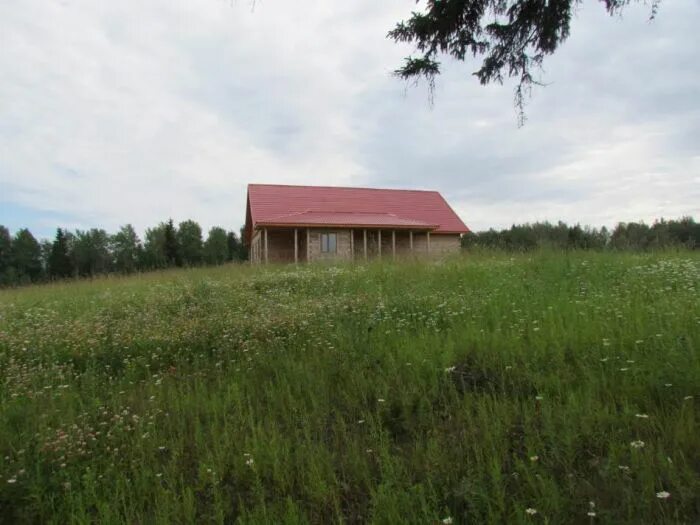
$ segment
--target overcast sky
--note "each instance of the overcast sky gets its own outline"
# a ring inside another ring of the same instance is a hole
[[[13,230],[26,226],[39,236],[52,236],[57,225],[72,228],[103,227],[110,231],[129,221],[142,231],[164,219],[196,219],[206,230],[214,224],[237,229],[244,221],[246,184],[253,182],[439,189],[474,231],[540,219],[598,225],[700,213],[700,2],[694,0],[663,1],[656,22],[648,22],[649,6],[633,5],[621,17],[609,18],[599,1],[585,0],[572,23],[572,35],[556,55],[547,60],[542,78],[549,86],[534,90],[525,127],[518,129],[511,85],[482,87],[472,75],[478,64],[445,61],[432,108],[424,87],[408,87],[390,74],[411,50],[386,40],[386,32],[415,8],[413,0],[257,0],[254,10],[249,0],[128,0],[97,2],[93,0],[0,0],[0,222]]]

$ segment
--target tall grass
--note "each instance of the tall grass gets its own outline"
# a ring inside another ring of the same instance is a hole
[[[516,256],[483,253],[439,263],[418,263],[250,268],[234,266],[0,291],[0,521],[59,523],[363,523],[545,523],[700,522],[700,305],[698,298],[700,259],[696,253],[643,254],[544,253]]]

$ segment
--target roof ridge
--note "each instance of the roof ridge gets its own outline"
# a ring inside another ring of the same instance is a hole
[[[263,187],[278,187],[301,188],[337,189],[350,190],[388,191],[407,192],[434,193],[441,194],[438,190],[417,189],[399,188],[384,188],[361,186],[336,186],[318,185],[284,184],[248,183],[248,189],[252,186]]]

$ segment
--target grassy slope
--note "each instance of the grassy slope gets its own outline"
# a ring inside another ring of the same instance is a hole
[[[327,267],[275,268],[223,267],[0,292],[0,521],[172,523],[238,520],[253,523],[401,522],[434,523],[451,516],[455,522],[588,522],[591,509],[602,523],[700,521],[700,305],[698,301],[699,255],[540,254],[531,256],[482,255],[446,263]],[[672,494],[666,500],[655,497],[662,489]],[[637,450],[629,444],[638,439],[645,445]]]

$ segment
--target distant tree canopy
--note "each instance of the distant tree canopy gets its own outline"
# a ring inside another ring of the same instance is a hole
[[[112,255],[109,249],[109,236],[104,229],[92,229],[88,231],[76,230],[73,243],[73,257],[76,271],[79,276],[93,276],[99,274],[108,273],[112,268]]]
[[[678,220],[658,220],[650,226],[644,223],[620,223],[610,232],[604,227],[597,229],[578,225],[570,226],[562,222],[552,224],[547,222],[519,225],[514,225],[510,228],[497,231],[493,229],[476,233],[470,233],[462,237],[462,245],[467,248],[476,247],[514,251],[525,251],[542,248],[565,249],[595,249],[640,250],[659,249],[675,247],[679,248],[696,249],[700,248],[700,224],[690,217],[685,217]]]
[[[212,227],[209,232],[208,237],[204,244],[203,250],[204,254],[204,260],[209,264],[221,264],[228,260],[229,260],[229,253],[227,233],[223,228],[217,227]]]
[[[181,254],[181,250],[178,244],[177,232],[173,223],[172,219],[169,219],[167,223],[163,224],[162,228],[164,256],[165,256],[166,265],[171,266],[180,266],[182,263]]]
[[[7,228],[0,224],[0,287],[58,279],[112,273],[126,274],[178,266],[216,265],[231,261],[246,261],[248,253],[241,241],[243,232],[228,231],[216,226],[209,230],[206,240],[202,241],[201,227],[193,220],[182,221],[177,228],[171,219],[146,230],[144,243],[140,240],[133,226],[127,224],[112,236],[102,229],[78,230],[73,233],[59,227],[53,240],[38,241],[27,228],[18,230],[13,237]],[[600,229],[568,225],[562,222],[553,225],[549,222],[518,225],[500,231],[492,230],[464,235],[461,242],[464,248],[481,248],[511,251],[524,251],[543,248],[561,249],[630,250],[646,250],[670,248],[700,249],[700,224],[689,216],[676,220],[659,220],[650,225],[643,223],[620,223],[610,232],[604,227]]]
[[[387,35],[395,41],[416,44],[417,56],[407,56],[403,66],[395,71],[396,75],[407,80],[427,79],[432,91],[436,76],[440,74],[439,55],[446,55],[463,62],[469,55],[482,59],[479,69],[473,73],[483,85],[495,82],[502,83],[505,77],[516,77],[515,104],[519,112],[519,123],[524,121],[523,103],[532,85],[538,83],[533,70],[540,70],[546,56],[553,54],[569,35],[572,17],[576,8],[583,0],[427,0],[425,9],[420,12],[413,12],[408,19],[399,23]],[[631,3],[640,0],[601,0],[609,14],[615,14]],[[656,15],[660,0],[651,0],[651,19]]]
[[[143,249],[139,238],[131,223],[121,227],[119,231],[110,238],[110,248],[113,258],[114,269],[118,272],[123,273],[131,273],[137,270],[140,266],[141,261],[143,261]]]
[[[8,228],[0,225],[0,286],[8,283],[4,281],[8,277],[7,274],[8,270],[12,266],[11,262],[11,236]]]
[[[10,275],[9,281],[22,284],[39,280],[43,271],[43,267],[41,259],[42,251],[39,243],[27,228],[18,230],[11,242],[10,257],[10,265],[8,272]]]
[[[201,227],[195,222],[191,220],[180,222],[176,235],[176,250],[179,251],[178,257],[182,264],[186,266],[193,266],[201,264],[203,257],[203,244]]]
[[[53,278],[63,278],[70,277],[73,272],[73,263],[69,251],[68,237],[62,229],[58,228],[54,242],[51,244],[46,267],[49,276]]]
[[[147,230],[143,244],[132,225],[127,224],[111,235],[102,229],[78,230],[71,232],[59,227],[53,240],[37,241],[28,229],[20,229],[13,238],[8,229],[0,224],[0,286],[13,285],[74,277],[88,277],[110,273],[126,274],[183,265],[221,264],[230,261],[244,260],[246,255],[236,232],[213,226],[203,243],[201,226],[193,220],[182,221],[177,228],[171,219]]]

